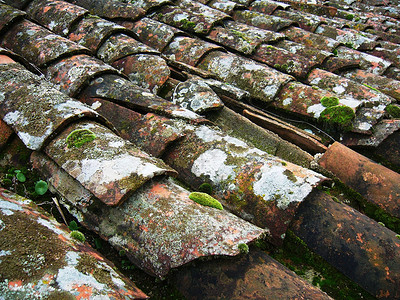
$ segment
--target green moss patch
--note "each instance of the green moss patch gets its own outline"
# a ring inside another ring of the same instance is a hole
[[[335,106],[339,104],[339,100],[338,98],[333,96],[331,97],[323,96],[320,101],[323,106],[326,107],[330,107]]]
[[[73,131],[67,136],[66,141],[68,148],[76,147],[78,148],[87,143],[93,141],[96,137],[96,135],[91,131],[87,129],[78,129]]]
[[[389,114],[392,118],[400,118],[400,107],[397,105],[389,104],[391,105],[386,106],[385,110],[386,110],[387,114],[388,112]]]
[[[195,202],[205,206],[207,206],[222,210],[223,210],[223,207],[220,202],[211,196],[205,193],[199,192],[192,192],[189,196],[189,198]]]
[[[327,107],[324,111],[321,112],[320,117],[319,119],[329,124],[336,125],[338,125],[345,130],[350,130],[352,127],[352,120],[354,119],[355,115],[354,111],[349,107],[347,106],[336,105],[336,106]]]

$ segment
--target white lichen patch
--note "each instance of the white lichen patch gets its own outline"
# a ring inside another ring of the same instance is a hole
[[[85,286],[90,287],[94,289],[98,292],[104,290],[105,285],[100,283],[92,276],[86,275],[77,270],[75,267],[70,266],[66,266],[58,271],[57,277],[56,281],[61,290],[72,292],[79,286]],[[93,294],[96,294],[96,291],[93,291]]]
[[[23,208],[19,205],[5,200],[0,199],[0,209],[2,213],[9,216],[9,215],[13,215],[15,211],[21,211],[22,209]]]
[[[187,109],[181,108],[179,109],[173,110],[171,114],[174,117],[182,118],[190,120],[194,120],[200,118],[200,116],[194,112]]]
[[[320,103],[312,105],[307,108],[307,113],[309,114],[313,114],[314,118],[319,118],[321,113],[327,108]]]
[[[316,173],[306,170],[308,174],[302,174],[306,176],[299,176],[284,166],[275,164],[265,163],[264,165],[256,175],[253,185],[254,194],[261,197],[266,201],[276,201],[276,206],[284,211],[292,202],[301,202],[312,190],[316,183],[317,183],[323,178]]]
[[[1,220],[0,221],[0,231],[1,231],[6,227],[5,223]]]
[[[42,218],[41,218],[37,220],[38,223],[46,227],[58,235],[66,235],[64,231],[58,228],[51,222]]]
[[[203,176],[208,176],[212,182],[218,183],[229,178],[234,177],[236,175],[234,171],[235,166],[224,164],[228,156],[224,151],[217,149],[211,149],[213,150],[208,150],[201,154],[194,162],[191,169],[192,173],[198,177]]]

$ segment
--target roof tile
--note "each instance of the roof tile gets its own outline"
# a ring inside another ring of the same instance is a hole
[[[229,15],[230,15],[237,9],[241,9],[246,7],[236,2],[235,2],[228,0],[212,0],[212,1],[207,4],[212,8],[216,9]],[[205,4],[207,3],[202,3]]]
[[[16,9],[8,5],[6,5],[2,3],[0,3],[0,33],[3,34],[3,31],[6,31],[7,27],[11,26],[13,23],[21,19],[25,16],[26,13],[22,11]]]
[[[285,3],[276,1],[264,0],[256,0],[251,3],[251,5],[248,4],[250,3],[246,3],[246,7],[247,5],[251,11],[252,10],[270,15],[274,13],[276,10],[281,9],[285,10],[286,9],[290,7],[290,4]],[[250,2],[252,1],[247,1]]]
[[[244,10],[239,10],[234,12],[233,17],[235,21],[243,23],[263,29],[268,30],[274,31],[278,32],[283,29],[291,26],[295,24],[295,22],[279,17],[265,14],[254,11]]]
[[[315,32],[315,31],[320,25],[324,23],[324,18],[314,15],[303,12],[300,14],[295,12],[282,10],[276,10],[273,14],[284,19],[288,19],[294,21],[301,28],[308,31]]]

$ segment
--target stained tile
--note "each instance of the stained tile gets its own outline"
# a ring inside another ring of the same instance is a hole
[[[256,11],[243,10],[239,10],[234,12],[233,17],[235,21],[267,30],[278,32],[283,29],[295,24],[295,22],[279,17],[271,15],[260,13]]]
[[[249,10],[253,10],[258,12],[263,13],[270,15],[274,13],[277,9],[282,9],[284,10],[290,7],[290,4],[285,3],[276,1],[264,0],[257,0],[255,1],[254,1],[248,6]]]
[[[324,23],[324,18],[304,12],[300,13],[290,11],[280,10],[276,10],[272,15],[277,16],[284,19],[288,19],[294,21],[295,23],[299,25],[299,27],[303,29],[311,32],[315,32],[318,27],[322,24]]]
[[[3,33],[2,34],[6,31],[7,27],[11,26],[11,24],[19,19],[21,19],[25,16],[25,12],[16,9],[8,5],[6,5],[2,3],[0,3],[0,33]]]
[[[229,15],[231,15],[236,9],[240,9],[245,8],[245,6],[240,4],[239,3],[228,0],[214,0],[210,2],[209,1],[208,5],[212,8],[216,9]],[[207,4],[207,3],[203,3],[203,4]]]

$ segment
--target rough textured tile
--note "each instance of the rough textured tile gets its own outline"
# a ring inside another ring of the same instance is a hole
[[[83,8],[64,1],[50,0],[33,0],[29,5],[26,10],[31,18],[39,23],[43,26],[59,35],[66,36],[69,34],[72,25],[89,13],[87,10]]]
[[[75,96],[88,84],[90,80],[104,73],[113,74],[118,74],[117,70],[97,59],[86,55],[79,55],[61,60],[50,66],[46,70],[46,76],[50,81],[54,83],[59,90],[73,97]]]
[[[79,23],[69,35],[69,39],[91,50],[93,54],[96,54],[98,49],[105,40],[113,34],[122,33],[127,31],[124,27],[97,17],[87,17],[80,21]]]
[[[161,7],[165,5],[170,4],[171,1],[169,0],[139,0],[141,1],[133,0],[128,0],[127,2],[134,6],[137,9],[141,9],[147,12],[151,9],[155,9],[159,7]]]
[[[17,53],[26,58],[30,62],[39,67],[43,67],[62,57],[77,54],[83,54],[88,53],[87,49],[51,32],[43,27],[29,21],[24,20],[16,25],[4,35],[4,39],[2,43],[3,46],[12,49]]]
[[[142,42],[161,52],[172,40],[176,35],[181,33],[181,31],[173,27],[151,19],[144,18],[139,21],[137,21],[131,29],[139,38]]]
[[[313,68],[318,64],[315,62],[309,61],[309,59],[293,53],[287,50],[269,45],[261,44],[257,49],[254,54],[250,57],[257,61],[265,63],[270,66],[282,72],[286,73],[295,77],[299,79],[305,78],[312,68]]]
[[[396,217],[400,218],[400,174],[374,162],[337,142],[331,145],[319,161],[320,165],[333,173],[342,181],[347,185],[359,193],[368,200]]]
[[[141,54],[133,55],[121,59],[113,63],[112,66],[120,70],[129,77],[130,81],[135,84],[141,87],[149,90],[153,93],[156,94],[169,78],[170,76],[170,69],[165,60],[157,55]]]
[[[243,102],[247,102],[250,98],[250,93],[241,89],[235,87],[229,84],[213,79],[204,79],[204,80],[207,84],[209,86],[219,95],[226,96],[238,101]]]
[[[145,53],[152,54],[158,54],[158,51],[149,47],[142,43],[137,41],[131,37],[124,34],[117,34],[107,38],[105,42],[101,45],[97,52],[97,56],[105,62],[110,64],[117,60],[133,54],[141,54]]]
[[[358,69],[356,70],[348,71],[341,75],[347,78],[358,82],[362,84],[367,85],[373,88],[378,90],[383,93],[394,98],[398,101],[400,101],[400,81],[398,81],[382,76],[371,73]]]
[[[232,54],[216,51],[207,55],[198,66],[203,69],[215,74],[219,80],[229,83],[236,87],[247,91],[254,97],[266,102],[272,101],[282,85],[286,84],[289,81],[291,81],[292,77],[281,73],[264,65]]]
[[[0,292],[5,299],[23,299],[56,298],[62,297],[71,298],[89,298],[136,299],[144,299],[149,298],[123,275],[115,270],[115,266],[87,244],[73,239],[66,226],[58,223],[55,219],[45,216],[41,211],[32,201],[0,188],[0,248],[0,274],[1,278],[0,285]]]
[[[287,28],[289,29],[284,29],[281,33],[285,34],[291,41],[299,43],[309,47],[330,52],[337,47],[340,43],[333,39],[316,34],[309,32],[299,28],[293,27]]]
[[[328,295],[303,280],[266,254],[260,250],[252,249],[248,255],[243,255],[234,261],[227,259],[222,259],[206,262],[198,263],[195,268],[188,268],[181,270],[181,272],[173,275],[173,281],[185,297],[196,300],[219,298],[240,300],[239,299],[306,299],[331,299]]]
[[[400,47],[399,49],[397,44],[397,50],[392,50],[378,47],[368,53],[386,60],[392,62],[395,67],[400,68]]]
[[[19,9],[24,9],[28,4],[31,0],[3,0],[4,3]]]
[[[83,104],[68,97],[55,89],[50,85],[18,64],[0,64],[0,81],[1,85],[0,96],[0,111],[3,121],[13,128],[28,149],[37,150],[43,147],[46,142],[64,126],[72,120],[83,117],[99,117],[96,112]]]
[[[243,23],[263,29],[278,32],[283,29],[289,27],[294,24],[294,22],[280,17],[268,15],[254,11],[244,10],[239,10],[234,12],[233,17],[235,21]]]
[[[200,114],[213,110],[220,109],[225,105],[223,103],[214,91],[209,87],[205,81],[196,79],[192,79],[178,84],[174,90],[172,98],[172,102],[180,106],[188,109]]]
[[[0,3],[0,33],[6,32],[7,26],[8,28],[11,24],[19,19],[22,19],[25,15],[26,13],[22,11],[16,9],[8,5],[6,5],[2,3]]]
[[[333,73],[337,73],[350,69],[355,69],[359,68],[360,62],[359,60],[349,59],[337,56],[331,56],[325,60],[322,66],[321,66],[323,69]]]
[[[155,176],[174,173],[174,171],[158,160],[141,151],[130,143],[114,134],[111,130],[91,122],[82,122],[71,125],[46,147],[45,151],[56,163],[64,169],[103,202],[108,205],[114,206],[119,205],[146,182]]]
[[[234,10],[243,8],[245,7],[240,4],[229,0],[214,0],[209,3],[208,4],[210,7],[221,11],[229,15],[233,13],[235,11]],[[202,4],[206,4],[207,3],[204,3]]]
[[[137,6],[136,3],[140,1],[135,1],[131,3],[123,3],[122,1],[114,0],[71,0],[70,2],[85,8],[89,10],[92,14],[109,19],[119,19],[121,18],[133,21],[145,15],[145,10]]]
[[[273,12],[279,8],[284,10],[290,7],[290,4],[283,3],[281,2],[266,0],[255,0],[257,1],[253,1],[249,7],[250,10],[252,10],[270,15],[274,13]]]
[[[13,134],[13,130],[3,121],[0,118],[0,151],[7,142],[12,135]]]
[[[180,0],[179,2],[179,6],[186,11],[189,11],[190,13],[200,17],[201,18],[205,21],[215,23],[220,22],[225,19],[230,18],[229,15],[226,14],[218,10],[206,5],[200,3],[196,1],[186,0]]]
[[[169,59],[178,61],[192,66],[196,66],[199,61],[208,53],[214,50],[222,50],[221,47],[201,40],[187,37],[176,37],[165,49],[163,52]]]
[[[108,100],[135,110],[150,112],[152,112],[173,118],[180,118],[189,120],[195,123],[207,121],[197,114],[189,110],[180,107],[137,86],[131,82],[115,75],[104,75],[101,77],[97,78],[91,82],[81,94],[80,99],[97,98]]]
[[[324,18],[312,14],[304,13],[306,12],[299,13],[295,11],[276,10],[272,15],[280,17],[284,19],[288,19],[293,21],[299,25],[299,27],[307,31],[314,32],[318,29],[320,25],[324,23]]]
[[[168,179],[150,181],[137,191],[119,207],[112,207],[94,203],[90,205],[70,202],[68,198],[63,201],[69,206],[74,206],[80,211],[81,223],[91,229],[96,231],[118,249],[126,251],[128,258],[138,266],[150,274],[161,277],[166,275],[171,268],[175,268],[201,257],[216,255],[224,255],[233,256],[239,254],[238,244],[247,243],[265,235],[265,231],[225,211],[198,204],[189,199],[189,192]],[[53,176],[53,181],[57,183],[56,190],[65,190],[64,184],[69,184],[68,175],[60,169],[58,173],[54,171],[57,167],[54,163],[42,156],[37,159],[37,166],[49,176]],[[72,189],[76,189],[77,181],[73,181]]]
[[[292,8],[302,12],[305,12],[319,16],[331,17],[331,18],[335,16],[337,13],[337,8],[331,6],[312,3],[303,3],[294,1],[290,1],[290,4]]]
[[[301,206],[292,225],[294,233],[299,237],[314,251],[339,270],[377,298],[388,299],[395,299],[400,297],[400,291],[398,283],[400,279],[400,243],[394,232],[381,225],[355,210],[343,204],[335,202],[326,193],[318,192]]]
[[[228,48],[241,52],[245,54],[252,54],[258,46],[262,43],[272,43],[284,38],[284,35],[272,31],[264,30],[255,27],[240,23],[232,21],[226,21],[222,26],[214,27],[209,34],[207,38]]]
[[[276,158],[256,148],[252,148],[244,142],[209,127],[203,125],[195,128],[187,128],[187,136],[181,141],[175,144],[165,156],[165,161],[179,172],[179,177],[194,188],[198,188],[202,183],[207,182],[213,186],[213,195],[233,212],[245,219],[263,228],[269,229],[272,243],[280,244],[289,223],[298,206],[314,187],[326,178],[322,175]]]

